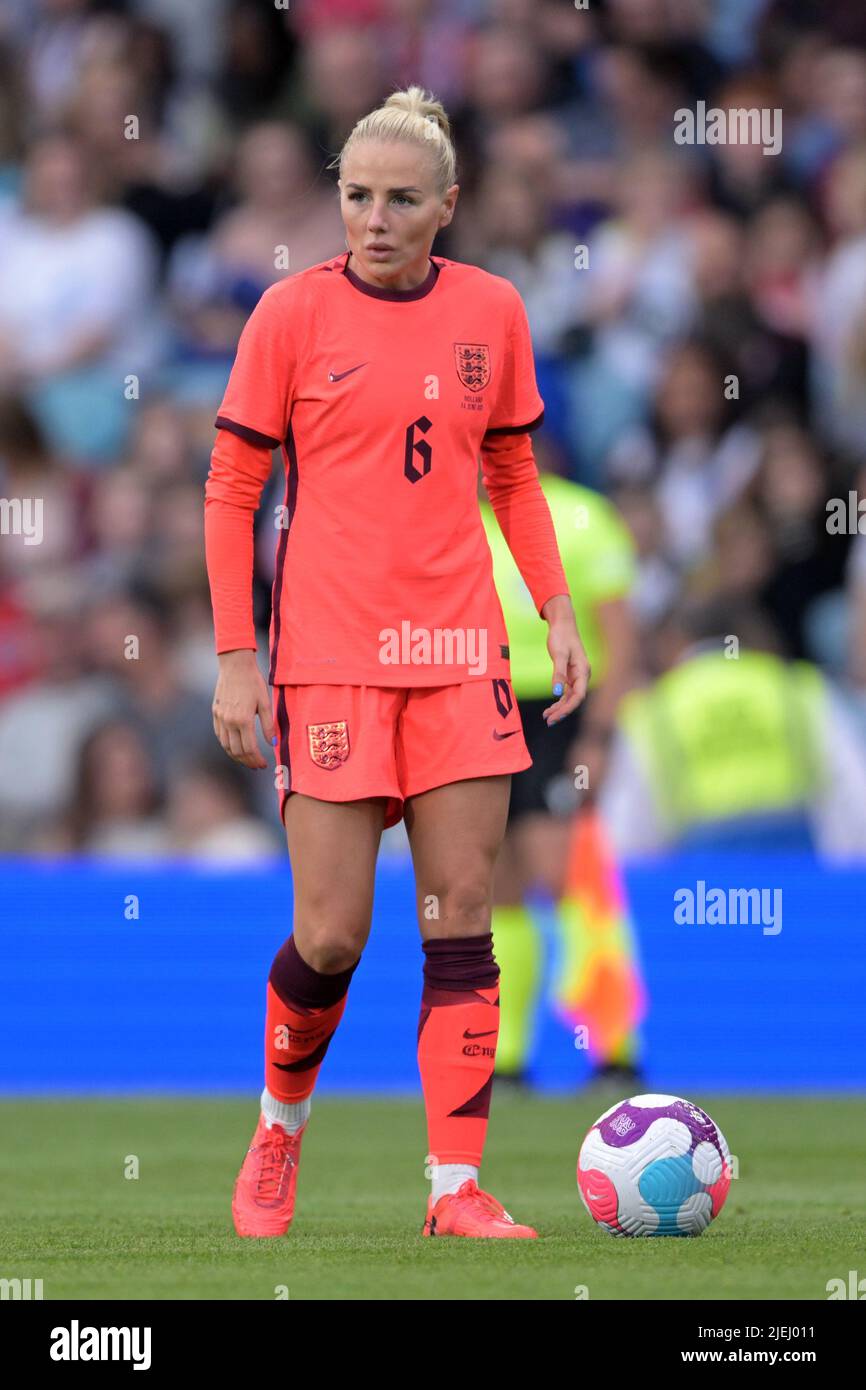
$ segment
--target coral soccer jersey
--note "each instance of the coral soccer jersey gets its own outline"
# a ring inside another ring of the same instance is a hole
[[[540,424],[544,407],[536,385],[528,323],[521,299],[509,281],[472,266],[432,256],[426,281],[411,291],[384,291],[359,279],[346,253],[283,280],[266,291],[245,326],[216,424],[254,443],[284,449],[286,496],[274,519],[277,541],[271,632],[270,683],[432,686],[509,676],[507,637],[477,495],[479,457],[486,432],[523,432]]]

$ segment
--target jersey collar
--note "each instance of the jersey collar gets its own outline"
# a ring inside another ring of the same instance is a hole
[[[349,265],[351,251],[346,251],[343,272],[349,282],[359,291],[377,299],[395,302],[408,302],[421,299],[431,292],[438,278],[439,268],[431,258],[428,274],[420,285],[408,290],[390,290],[374,286],[361,279]]]

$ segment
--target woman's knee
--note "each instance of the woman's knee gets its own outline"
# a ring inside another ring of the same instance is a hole
[[[306,962],[319,973],[334,974],[349,968],[357,962],[366,944],[370,927],[369,920],[339,912],[329,915],[320,913],[311,918],[296,909],[293,930],[300,953]]]
[[[461,879],[448,886],[440,896],[440,922],[446,930],[441,933],[466,936],[485,934],[491,929],[492,878],[490,872]]]

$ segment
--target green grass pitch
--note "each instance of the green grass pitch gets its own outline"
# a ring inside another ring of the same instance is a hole
[[[255,1125],[257,1099],[12,1100],[0,1103],[0,1277],[42,1278],[44,1299],[273,1299],[284,1285],[290,1299],[573,1300],[577,1286],[585,1286],[590,1299],[826,1299],[826,1281],[864,1267],[862,1233],[866,1216],[866,1108],[860,1099],[692,1097],[719,1122],[740,1169],[719,1219],[699,1239],[616,1240],[595,1227],[580,1202],[574,1178],[578,1147],[586,1128],[618,1097],[519,1097],[495,1092],[481,1181],[517,1219],[536,1226],[541,1241],[424,1240],[420,1234],[428,1185],[424,1178],[425,1133],[421,1100],[317,1097],[304,1143],[295,1222],[287,1237],[268,1241],[239,1240],[230,1225],[232,1183]],[[123,1177],[130,1154],[140,1163],[138,1179]]]

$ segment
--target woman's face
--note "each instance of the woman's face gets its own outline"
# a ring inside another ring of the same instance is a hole
[[[26,199],[28,206],[35,214],[55,223],[73,222],[85,212],[89,201],[87,172],[78,146],[62,137],[45,137],[36,145],[29,158],[25,173]]]
[[[392,289],[415,288],[427,275],[429,253],[437,231],[451,221],[459,189],[456,183],[440,195],[434,183],[433,164],[421,148],[409,142],[364,140],[354,145],[347,154],[339,182],[342,214],[354,270],[368,282]]]
[[[90,768],[94,819],[109,821],[116,818],[139,819],[148,813],[153,793],[152,774],[146,751],[134,729],[121,725],[110,725],[105,728],[90,749]]]
[[[719,420],[723,399],[720,381],[708,360],[701,353],[685,349],[672,357],[662,378],[657,395],[657,407],[660,419],[669,435],[675,439],[714,431]]]
[[[263,122],[249,131],[241,145],[238,162],[238,182],[245,198],[260,207],[282,209],[287,201],[300,196],[309,179],[308,165],[302,142],[294,128],[270,122]]]

